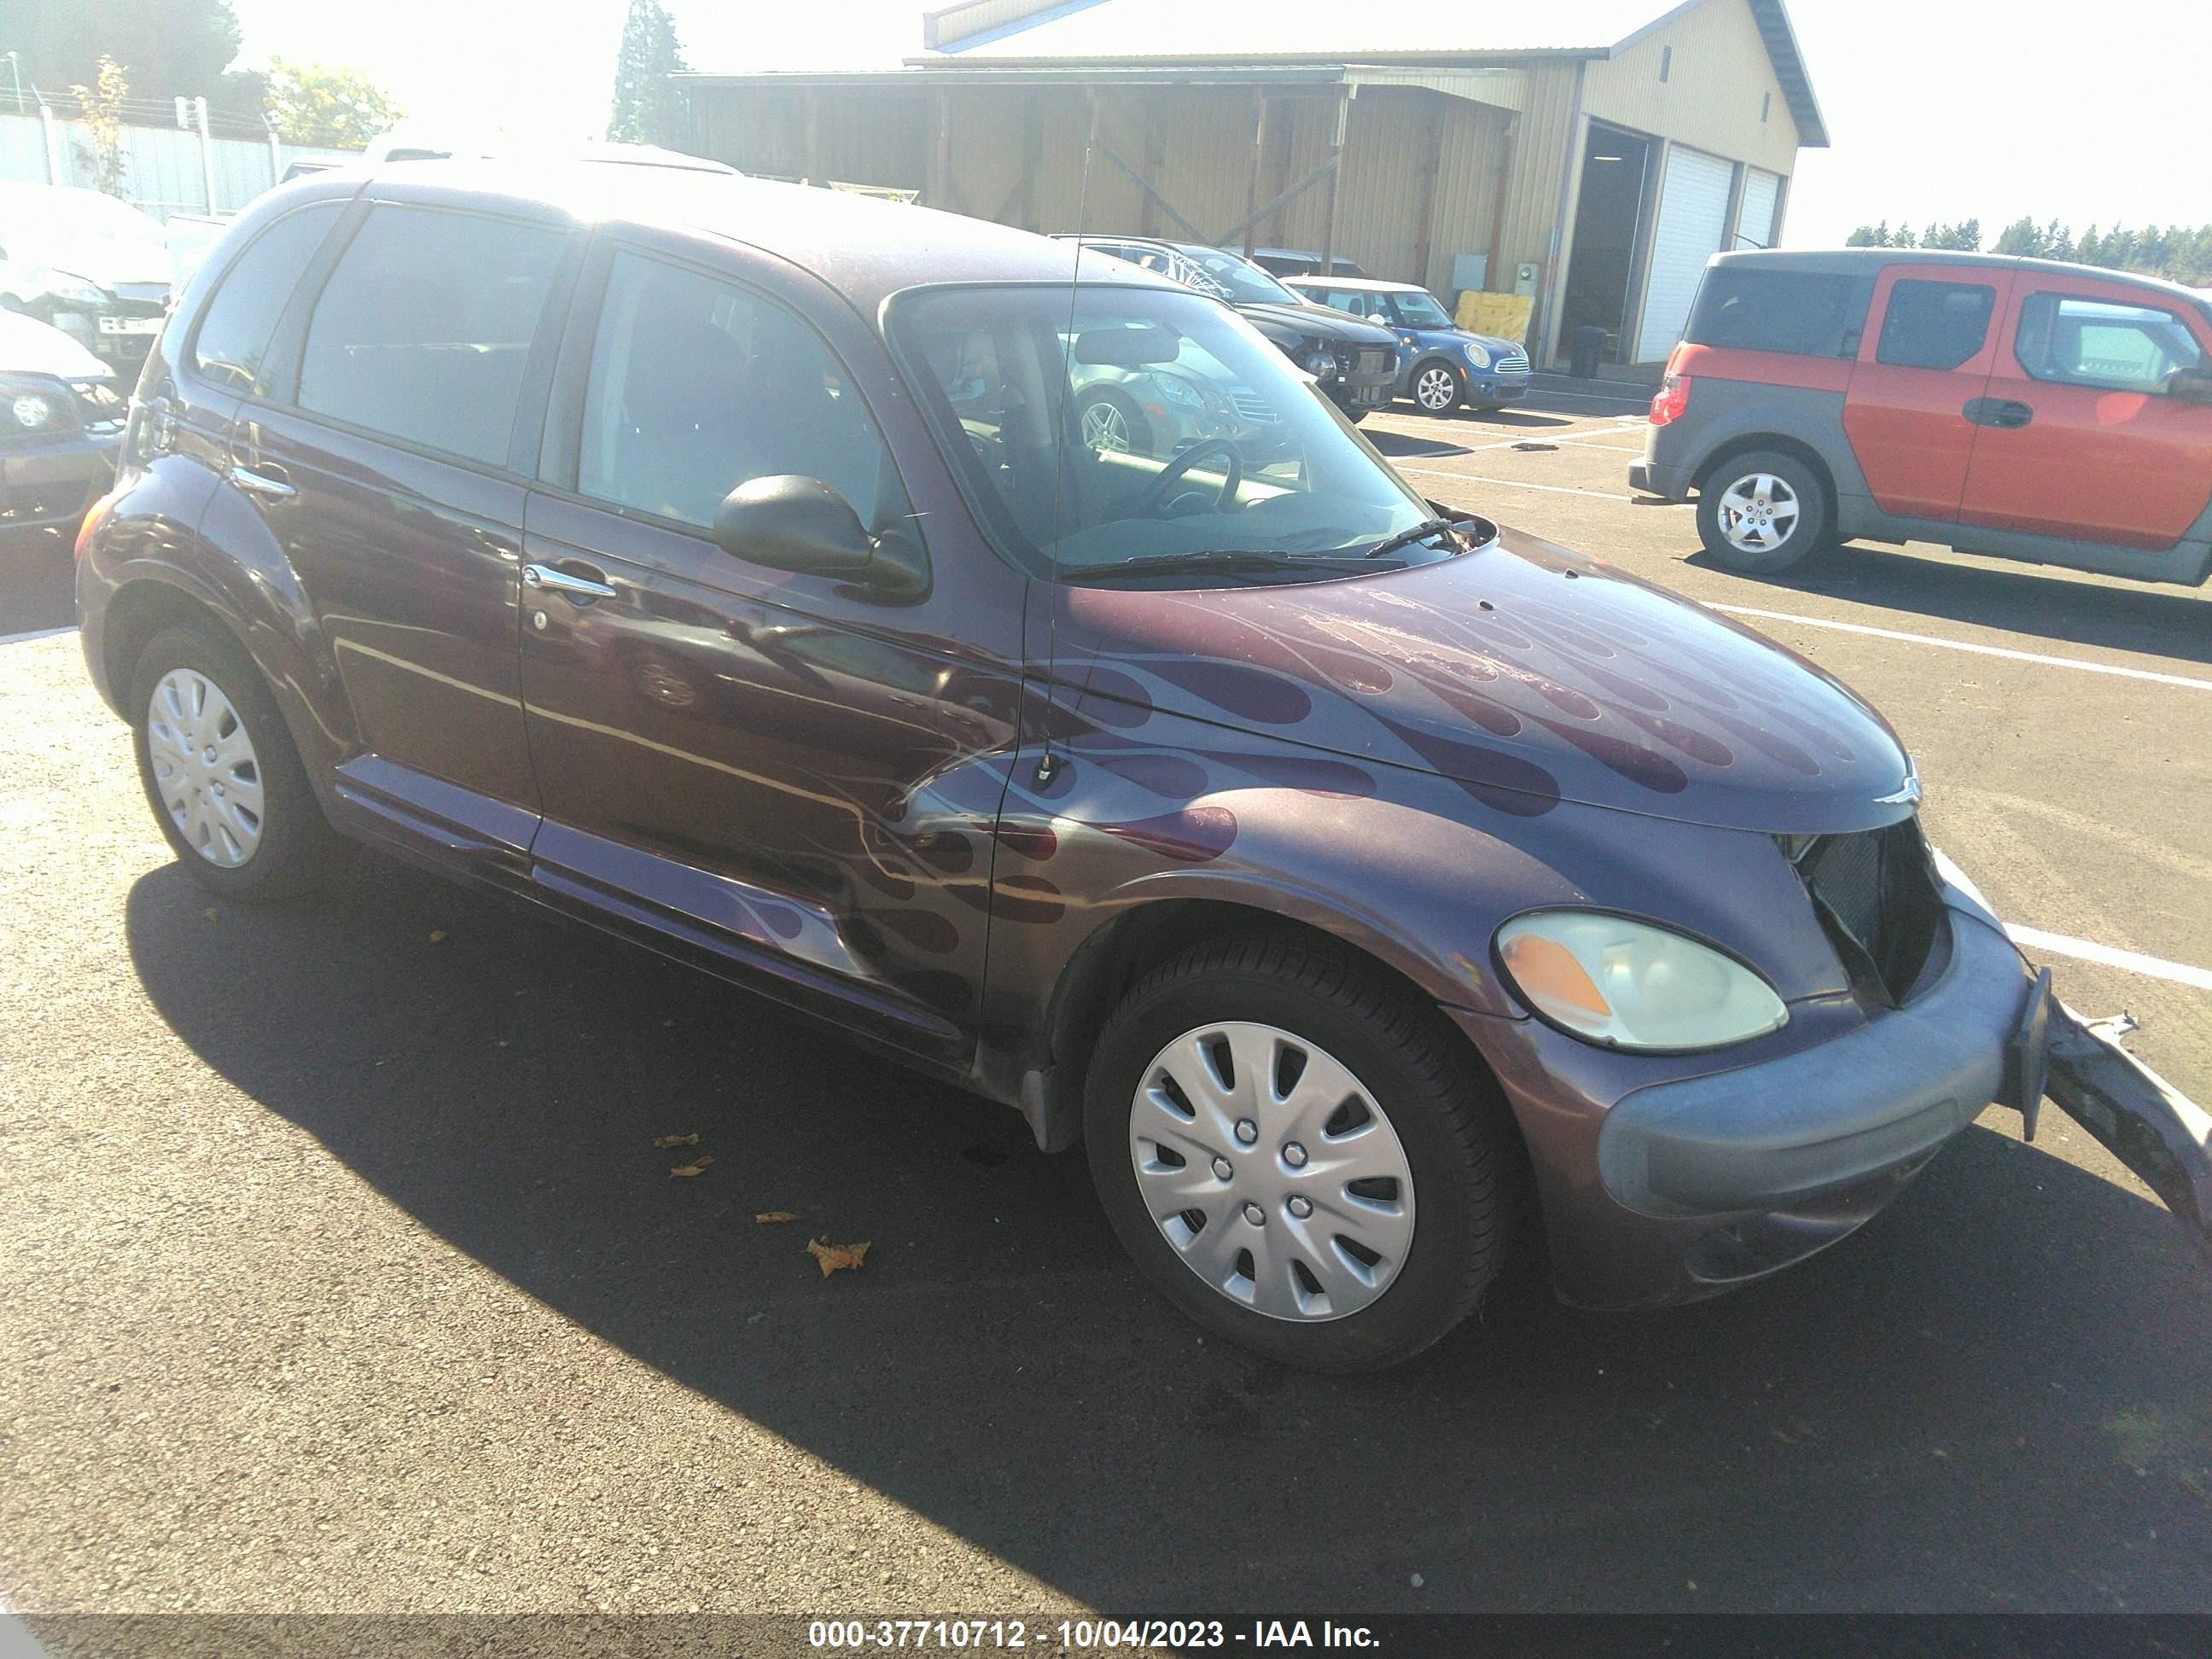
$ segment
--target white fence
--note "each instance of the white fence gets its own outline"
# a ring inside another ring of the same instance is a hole
[[[198,131],[127,125],[121,130],[122,196],[161,222],[176,213],[223,214],[235,211],[280,180],[284,168],[301,159],[352,160],[358,151],[280,143],[275,138],[203,137]],[[94,185],[94,149],[89,125],[49,111],[26,113],[0,112],[0,179],[88,186]]]

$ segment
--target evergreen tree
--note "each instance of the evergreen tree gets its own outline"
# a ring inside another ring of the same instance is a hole
[[[684,106],[670,76],[688,68],[670,12],[657,0],[630,0],[616,64],[612,106],[605,137],[611,141],[673,146],[683,144],[687,137]]]

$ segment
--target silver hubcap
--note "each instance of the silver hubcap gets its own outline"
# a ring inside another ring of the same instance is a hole
[[[1109,401],[1100,400],[1091,404],[1083,410],[1081,422],[1084,441],[1095,451],[1103,453],[1126,453],[1132,448],[1127,424],[1120,410]]]
[[[1419,376],[1416,384],[1416,399],[1422,406],[1432,410],[1448,409],[1456,398],[1456,384],[1450,372],[1442,368],[1431,368]]]
[[[1197,1027],[1167,1044],[1145,1070],[1132,1103],[1130,1150],[1140,1196],[1164,1236],[1191,1270],[1218,1292],[1269,1317],[1310,1323],[1345,1317],[1385,1293],[1407,1256],[1414,1230],[1414,1191],[1407,1157],[1385,1113],[1357,1078],[1327,1052],[1285,1030],[1261,1024],[1226,1023]]]
[[[231,702],[216,684],[194,670],[178,667],[163,677],[155,689],[148,709],[146,738],[157,790],[172,821],[199,855],[220,868],[238,868],[252,857],[262,836],[264,810],[262,776],[251,738]]]
[[[1747,552],[1771,551],[1788,541],[1796,530],[1800,516],[1800,501],[1786,482],[1773,475],[1754,474],[1740,478],[1721,495],[1717,516],[1722,533],[1731,546]]]

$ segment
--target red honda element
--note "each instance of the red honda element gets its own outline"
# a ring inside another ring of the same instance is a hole
[[[1628,470],[1632,487],[1678,501],[1697,496],[1699,534],[1711,556],[1731,569],[1759,575],[1784,572],[1837,540],[1925,541],[1960,550],[2158,581],[2199,585],[2212,570],[2212,300],[2170,283],[2081,266],[2000,256],[1869,249],[1717,255],[1653,408],[1644,459]]]

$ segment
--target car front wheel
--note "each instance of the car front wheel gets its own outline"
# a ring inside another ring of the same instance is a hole
[[[337,854],[337,842],[313,795],[267,685],[241,647],[210,629],[187,625],[162,630],[142,651],[133,678],[134,742],[143,786],[161,830],[188,873],[213,892],[247,901],[288,896],[309,884]]]
[[[1700,538],[1710,556],[1729,569],[1747,574],[1773,575],[1800,566],[1822,548],[1829,537],[1832,509],[1828,490],[1814,470],[1796,456],[1782,452],[1752,452],[1729,459],[1713,471],[1702,487],[1696,515]]]
[[[1465,395],[1465,377],[1446,362],[1431,362],[1416,369],[1410,388],[1413,401],[1426,413],[1433,415],[1448,414],[1460,404]]]
[[[1499,1264],[1504,1212],[1498,1175],[1505,1109],[1478,1060],[1439,1015],[1358,960],[1293,936],[1255,933],[1194,947],[1142,979],[1115,1011],[1095,1049],[1085,1091],[1085,1136],[1092,1176],[1114,1229],[1152,1284],[1200,1326],[1272,1358],[1310,1370],[1354,1372],[1399,1364],[1431,1346],[1470,1312]]]

